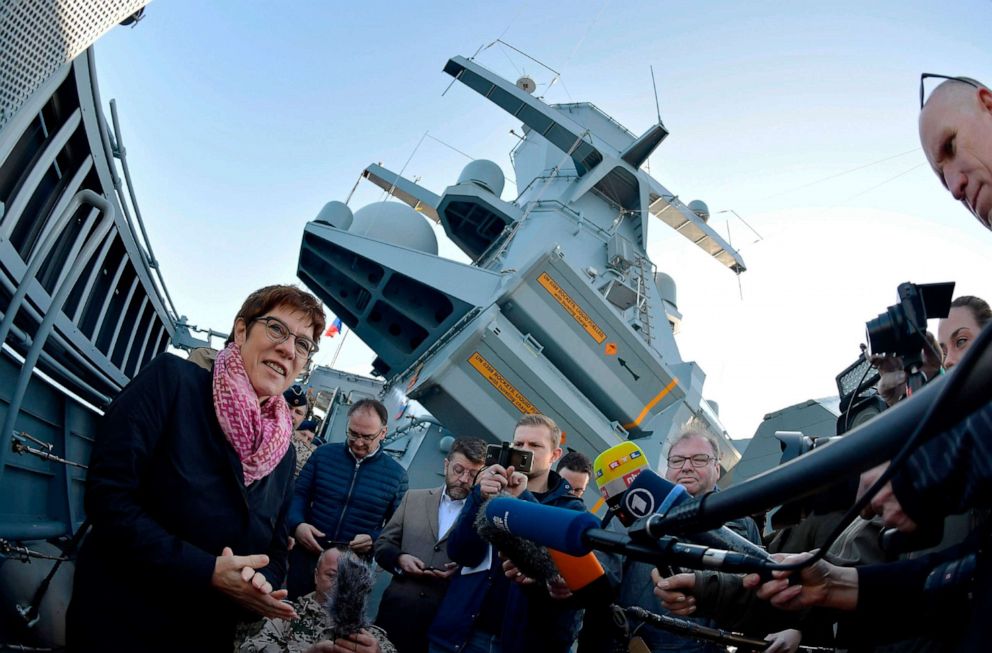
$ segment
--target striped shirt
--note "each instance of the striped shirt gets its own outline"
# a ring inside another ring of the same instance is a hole
[[[904,469],[897,473],[892,480],[893,490],[905,513],[917,523],[931,521],[948,514],[958,513],[973,507],[989,507],[992,503],[992,402],[974,412],[953,428],[934,437],[908,458]]]

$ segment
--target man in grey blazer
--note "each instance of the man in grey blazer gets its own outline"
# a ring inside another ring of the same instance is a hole
[[[447,588],[449,579],[458,568],[448,557],[446,544],[447,538],[485,460],[486,443],[479,438],[461,438],[454,441],[444,461],[444,485],[436,488],[408,491],[375,543],[374,556],[380,566],[394,575],[382,598],[375,624],[386,631],[390,640],[401,653],[426,653],[428,649],[427,632]]]

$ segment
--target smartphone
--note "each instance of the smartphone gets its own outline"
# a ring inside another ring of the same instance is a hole
[[[488,466],[496,464],[500,465],[505,468],[513,466],[516,471],[526,473],[531,470],[533,453],[524,449],[515,448],[509,443],[505,442],[500,444],[491,444],[487,446],[485,465]]]
[[[453,567],[457,566],[456,563],[449,563],[449,566],[443,567],[436,567],[430,566],[424,567],[422,571],[428,572],[426,571],[446,572],[453,568]]]
[[[451,563],[451,567],[424,567],[423,571],[439,571],[442,573],[449,571],[456,566],[455,563]]]
[[[327,537],[316,538],[318,545],[324,550],[332,548],[347,548],[350,543],[349,541],[339,540],[334,540]]]

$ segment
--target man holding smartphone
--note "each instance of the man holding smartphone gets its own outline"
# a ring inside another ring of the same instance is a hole
[[[382,450],[381,444],[386,434],[388,416],[385,406],[377,400],[368,398],[357,401],[349,408],[345,442],[327,444],[317,448],[303,468],[297,480],[287,519],[296,539],[296,545],[290,553],[290,569],[288,577],[289,599],[295,599],[313,590],[313,573],[318,555],[328,547],[345,545],[358,555],[371,556],[374,542],[406,492],[408,484],[407,472],[400,464]]]
[[[428,649],[427,632],[447,589],[451,577],[457,570],[457,564],[451,561],[447,552],[448,535],[483,465],[486,444],[479,438],[461,438],[454,441],[444,460],[444,484],[440,487],[408,491],[375,543],[375,559],[382,568],[393,574],[393,579],[383,594],[375,624],[387,632],[400,653],[425,653]]]
[[[505,492],[520,499],[583,512],[584,504],[570,493],[570,487],[551,467],[561,456],[561,431],[552,419],[542,415],[528,414],[521,417],[515,428],[512,447],[531,452],[531,466],[528,472],[517,471],[513,466],[491,465],[481,472],[449,537],[448,550],[452,560],[464,566],[454,577],[430,629],[430,652],[490,653],[564,653],[570,649],[578,630],[577,612],[556,602],[556,588],[534,584],[526,588],[508,579],[504,573],[503,564],[495,550],[478,535],[473,525],[476,515],[485,500]]]

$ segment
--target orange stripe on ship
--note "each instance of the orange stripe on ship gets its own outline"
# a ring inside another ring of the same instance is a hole
[[[671,382],[650,401],[645,406],[641,412],[635,420],[623,426],[628,430],[639,425],[644,419],[653,407],[678,385],[678,378],[673,378]]]
[[[597,513],[603,506],[606,500],[601,496],[590,510],[593,513]]]

